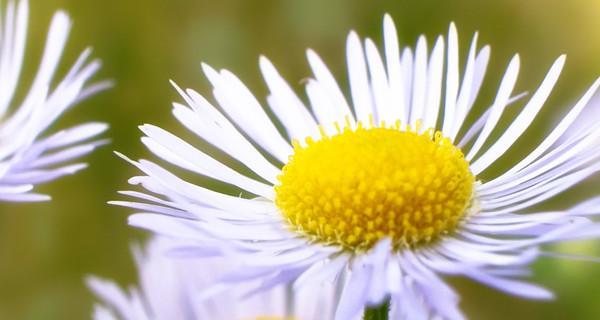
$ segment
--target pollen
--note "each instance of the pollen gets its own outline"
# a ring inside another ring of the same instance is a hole
[[[390,238],[396,250],[428,244],[442,236],[453,232],[465,216],[472,204],[474,184],[475,179],[461,150],[439,132],[434,132],[432,128],[421,133],[419,128],[403,127],[398,123],[391,126],[382,125],[366,127],[359,123],[356,128],[337,126],[338,134],[328,135],[321,129],[322,139],[307,138],[304,144],[294,141],[294,151],[278,178],[279,182],[275,187],[275,203],[288,223],[291,230],[321,244],[342,246],[344,250],[363,251],[372,248],[380,239]]]

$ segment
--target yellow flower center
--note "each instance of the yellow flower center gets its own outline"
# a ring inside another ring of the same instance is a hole
[[[386,237],[391,239],[396,250],[428,243],[447,233],[453,232],[471,205],[475,178],[472,174],[462,152],[439,132],[433,133],[433,128],[422,133],[408,127],[404,130],[397,123],[389,128],[385,126],[366,128],[359,124],[357,129],[345,128],[332,137],[322,133],[322,139],[317,141],[307,138],[304,146],[294,141],[294,152],[278,177],[280,184],[275,187],[276,195],[275,202],[292,229],[316,242],[328,245],[337,245],[352,251],[368,250],[379,240]]]

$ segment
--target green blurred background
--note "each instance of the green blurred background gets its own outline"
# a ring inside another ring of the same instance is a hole
[[[304,56],[305,47],[317,49],[341,82],[345,83],[344,46],[347,32],[353,28],[363,35],[381,40],[381,18],[385,12],[391,13],[397,23],[402,43],[412,45],[420,33],[426,34],[431,45],[433,37],[446,31],[450,20],[458,24],[463,59],[473,31],[479,30],[481,42],[492,44],[492,58],[478,107],[482,107],[494,92],[502,71],[513,53],[519,52],[523,60],[518,86],[520,90],[534,90],[555,57],[562,53],[568,53],[566,69],[542,116],[526,138],[519,142],[517,152],[530,148],[553,124],[566,105],[581,94],[600,72],[600,2],[596,0],[519,0],[497,1],[465,0],[456,1],[442,0],[387,1],[317,0],[252,1],[248,0],[195,1],[189,0],[103,0],[30,0],[31,8],[25,79],[30,79],[37,66],[51,16],[59,7],[68,11],[75,23],[63,62],[63,72],[84,47],[93,45],[95,56],[103,60],[104,66],[97,79],[108,78],[117,81],[114,88],[83,103],[60,121],[55,127],[91,120],[105,121],[111,125],[110,136],[112,143],[87,158],[92,167],[80,174],[40,187],[39,191],[51,193],[55,199],[49,204],[0,204],[0,319],[89,319],[93,298],[81,281],[87,273],[113,278],[123,284],[134,282],[136,274],[129,253],[129,244],[144,238],[143,233],[126,226],[127,210],[106,205],[106,201],[117,198],[116,190],[125,188],[127,178],[135,174],[135,170],[113,155],[110,150],[118,150],[134,157],[148,157],[140,142],[137,124],[155,123],[176,133],[184,132],[170,115],[170,102],[178,99],[167,79],[208,94],[209,88],[200,71],[200,61],[232,70],[262,99],[266,92],[257,65],[259,54],[267,54],[299,93],[302,89],[302,79],[310,75]],[[557,292],[558,301],[542,303],[522,301],[461,279],[451,280],[460,292],[466,313],[473,319],[600,319],[600,268],[599,264],[543,259],[534,266],[536,279]],[[564,207],[598,190],[599,180],[595,178],[562,196],[549,205]],[[562,246],[557,250],[600,255],[600,248],[589,242]]]

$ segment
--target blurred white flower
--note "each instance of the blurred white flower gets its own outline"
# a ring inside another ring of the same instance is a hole
[[[238,262],[216,257],[191,258],[166,256],[175,244],[184,245],[186,243],[166,238],[156,237],[149,242],[143,251],[136,247],[133,249],[139,274],[139,287],[131,287],[127,290],[122,290],[112,282],[95,277],[89,277],[86,282],[100,300],[94,311],[94,319],[99,320],[117,319],[128,320],[152,320],[167,319],[190,320],[199,319],[222,320],[319,320],[330,317],[334,309],[335,289],[330,283],[299,292],[291,291],[282,286],[247,298],[249,285],[241,285],[234,289],[208,298],[203,290],[212,285]]]
[[[229,278],[239,280],[220,283],[217,288],[225,289],[250,281],[263,280],[256,290],[266,290],[276,285],[293,283],[295,289],[324,282],[335,282],[343,288],[335,319],[353,319],[366,307],[375,308],[390,300],[392,319],[463,319],[457,293],[440,277],[446,275],[467,277],[504,292],[528,299],[551,299],[552,292],[521,279],[529,273],[528,265],[542,255],[540,244],[599,237],[600,226],[589,218],[600,214],[600,196],[570,207],[538,212],[535,206],[591,176],[600,169],[598,141],[600,126],[590,126],[565,140],[560,139],[575,129],[572,125],[600,84],[597,80],[543,141],[505,172],[484,181],[480,176],[511,148],[535,119],[554,87],[565,61],[564,55],[557,59],[540,85],[514,118],[508,119],[506,108],[524,95],[512,95],[521,63],[517,55],[510,61],[494,99],[476,121],[466,121],[483,82],[490,51],[488,46],[478,49],[476,35],[467,54],[465,69],[460,73],[458,37],[453,24],[446,39],[439,37],[430,52],[425,36],[419,38],[415,50],[399,47],[394,23],[388,15],[384,20],[384,55],[370,38],[362,42],[356,33],[351,32],[346,43],[351,103],[347,99],[330,71],[314,51],[308,50],[308,60],[315,77],[307,81],[308,106],[299,98],[266,58],[260,58],[260,66],[270,93],[266,100],[274,116],[267,114],[259,102],[233,73],[202,66],[212,85],[217,108],[195,91],[177,88],[188,106],[174,103],[173,115],[188,129],[219,150],[203,151],[159,127],[144,124],[142,141],[156,156],[179,168],[235,187],[230,194],[186,181],[153,161],[129,161],[144,173],[129,180],[147,192],[127,191],[121,193],[136,200],[112,202],[141,211],[130,217],[130,224],[166,235],[196,241],[195,247],[186,249],[202,256],[220,246],[244,263]]]
[[[59,11],[53,17],[48,34],[45,47],[38,70],[28,90],[24,90],[25,84],[19,84],[25,49],[29,7],[27,0],[21,0],[17,5],[12,1],[8,2],[0,26],[0,201],[38,201],[49,200],[48,196],[31,192],[35,185],[46,182],[77,172],[87,166],[81,162],[73,164],[68,162],[91,152],[95,148],[107,141],[88,141],[92,138],[105,131],[107,126],[101,123],[90,122],[55,132],[50,135],[41,136],[64,112],[80,101],[110,85],[107,81],[90,85],[86,84],[101,66],[97,60],[86,62],[92,50],[85,50],[68,72],[65,77],[55,84],[53,78],[65,45],[72,22],[64,12]],[[15,102],[15,92],[26,92],[20,103]]]

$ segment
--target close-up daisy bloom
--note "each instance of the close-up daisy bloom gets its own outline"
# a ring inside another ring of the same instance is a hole
[[[565,56],[558,57],[537,89],[525,94],[514,92],[520,66],[518,54],[510,60],[492,101],[477,101],[488,108],[477,115],[473,107],[485,77],[491,48],[478,48],[476,33],[461,68],[457,31],[451,23],[447,37],[438,37],[430,51],[426,37],[420,37],[414,49],[400,47],[394,22],[386,14],[383,24],[383,51],[370,39],[362,41],[354,31],[348,36],[346,51],[349,88],[347,96],[319,56],[311,49],[306,54],[314,76],[306,81],[307,103],[297,95],[265,56],[260,58],[260,68],[269,92],[266,108],[229,70],[216,70],[203,63],[202,68],[212,86],[215,104],[191,89],[184,90],[175,85],[186,104],[174,103],[173,115],[186,128],[199,137],[197,147],[154,125],[142,125],[143,144],[155,155],[171,165],[172,171],[150,160],[128,161],[144,173],[128,180],[145,190],[121,192],[133,200],[111,202],[139,211],[128,219],[131,225],[195,243],[181,248],[187,255],[208,256],[217,250],[240,261],[241,265],[208,290],[213,295],[250,282],[259,284],[247,291],[257,292],[281,285],[290,285],[295,290],[326,283],[340,288],[340,297],[333,320],[353,319],[363,314],[387,314],[393,319],[465,318],[459,307],[460,296],[446,282],[444,276],[461,276],[523,299],[552,299],[552,292],[524,280],[532,262],[553,252],[544,252],[540,245],[598,237],[600,226],[590,219],[600,213],[600,198],[592,198],[569,206],[540,210],[536,207],[594,174],[600,168],[599,127],[573,125],[594,94],[600,83],[597,79],[551,131],[524,157],[515,161],[509,169],[494,176],[486,173],[515,143],[531,125],[551,93],[565,62]],[[194,174],[224,183],[228,192],[214,190],[215,183],[191,183]],[[500,121],[516,111],[510,122]]]
[[[295,292],[281,286],[250,297],[240,296],[244,291],[239,288],[205,299],[197,298],[203,289],[213,284],[224,271],[231,267],[233,262],[217,257],[187,258],[170,257],[166,255],[171,247],[178,242],[164,237],[156,237],[148,242],[144,250],[134,246],[133,250],[139,275],[139,287],[131,287],[126,291],[121,289],[113,282],[96,277],[88,277],[87,284],[100,301],[94,308],[93,319],[100,320],[118,319],[127,320],[174,319],[183,320],[204,319],[219,320],[290,320],[294,319],[311,320],[323,319],[324,315],[333,313],[334,307],[335,288],[331,286],[317,286],[301,292]]]
[[[34,186],[72,174],[86,167],[85,163],[71,163],[71,161],[87,154],[107,141],[101,140],[89,141],[106,130],[107,126],[103,123],[91,122],[60,130],[48,135],[43,136],[51,125],[64,113],[80,101],[110,85],[106,81],[88,85],[89,79],[101,68],[98,60],[88,61],[91,50],[86,48],[65,76],[56,83],[53,80],[63,52],[71,26],[71,21],[65,12],[59,11],[55,14],[50,25],[44,51],[37,71],[28,90],[19,82],[25,54],[29,8],[27,0],[21,0],[16,4],[12,1],[8,2],[1,18],[0,33],[0,201],[14,202],[50,200],[49,196],[32,192]],[[27,91],[20,103],[15,101],[15,94],[21,91]]]

